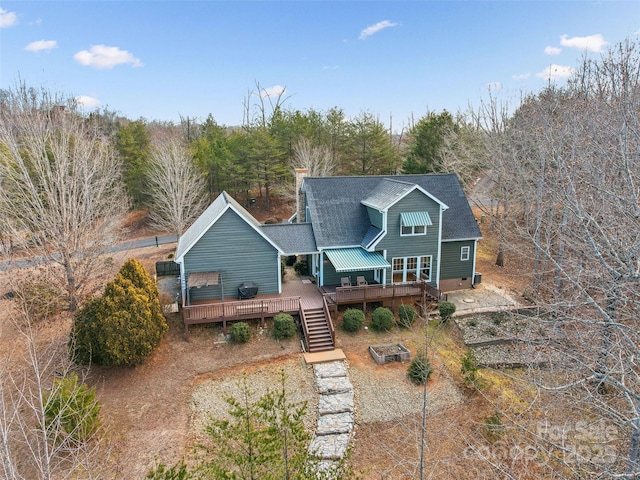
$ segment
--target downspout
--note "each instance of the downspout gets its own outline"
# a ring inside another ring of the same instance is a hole
[[[278,294],[282,294],[282,281],[281,260],[280,255],[281,254],[277,253],[276,258],[277,265],[278,279]]]
[[[181,291],[182,303],[183,307],[188,305],[188,301],[186,289],[186,278],[184,268],[184,262],[180,262],[182,263],[179,263],[180,267],[180,271]]]
[[[473,288],[475,284],[475,279],[476,261],[476,257],[477,245],[478,239],[474,240],[474,251],[471,276],[472,278],[471,284]]]
[[[440,274],[441,261],[442,231],[443,217],[442,219],[443,213],[443,209],[441,203],[439,206],[439,210],[440,216],[439,214],[438,237],[438,250],[437,257],[436,288],[440,289],[439,288]]]

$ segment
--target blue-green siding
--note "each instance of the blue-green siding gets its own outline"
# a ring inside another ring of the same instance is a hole
[[[431,273],[431,283],[435,284],[437,271],[440,217],[440,205],[420,191],[414,190],[388,210],[387,217],[387,232],[385,236],[376,246],[377,251],[386,250],[386,259],[391,263],[393,258],[432,255]],[[405,236],[400,236],[400,212],[417,212],[419,211],[427,211],[432,221],[433,225],[427,227],[427,235]],[[387,277],[387,283],[393,282],[389,271]]]
[[[374,226],[380,229],[383,229],[383,215],[380,211],[370,207],[367,207],[367,209],[370,221],[372,226]]]
[[[447,279],[455,279],[470,278],[474,275],[473,268],[473,261],[475,254],[475,242],[472,240],[465,241],[443,242],[441,250],[441,266],[440,277],[442,280]],[[470,247],[470,251],[469,260],[461,261],[461,248],[465,246]]]
[[[260,294],[278,293],[279,258],[277,249],[272,245],[236,213],[228,208],[216,222],[184,256],[185,273],[217,271],[221,272],[225,297],[238,297],[237,287],[243,282],[252,281],[258,285]],[[190,295],[191,300],[215,298],[221,298],[221,286],[209,286],[211,287],[191,288]]]

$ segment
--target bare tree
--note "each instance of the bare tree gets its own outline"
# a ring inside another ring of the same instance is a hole
[[[517,144],[514,171],[522,172],[518,184],[521,194],[509,222],[509,234],[524,252],[534,252],[539,293],[552,317],[554,339],[548,347],[558,351],[563,361],[554,363],[555,369],[540,373],[541,385],[548,391],[569,394],[575,408],[581,408],[594,422],[603,421],[612,426],[620,438],[627,438],[626,453],[618,443],[616,459],[590,459],[581,474],[637,478],[640,473],[640,371],[637,360],[640,356],[640,192],[640,58],[636,43],[626,42],[617,46],[597,61],[586,58],[566,88],[550,87],[528,99],[512,124],[513,138],[527,139]]]
[[[177,235],[181,235],[195,218],[203,211],[206,206],[207,196],[205,179],[194,163],[193,158],[187,146],[176,135],[167,135],[153,140],[149,172],[147,176],[147,182],[152,203],[150,215],[153,226],[165,231],[174,231]]]
[[[105,428],[96,423],[97,400],[93,399],[86,409],[78,409],[77,395],[83,395],[79,389],[66,390],[70,384],[64,382],[68,375],[75,375],[68,355],[66,334],[58,331],[54,334],[46,324],[32,322],[27,309],[23,309],[25,301],[20,301],[15,303],[21,307],[12,312],[13,321],[0,326],[4,333],[11,333],[11,348],[2,349],[6,352],[0,361],[0,471],[7,480],[46,480],[79,478],[96,479],[103,477],[110,450]],[[91,421],[94,428],[83,430]],[[80,386],[84,379],[84,373],[80,372]]]
[[[75,310],[81,297],[89,291],[92,279],[101,273],[101,255],[116,241],[122,216],[128,205],[121,187],[120,166],[109,142],[103,135],[97,122],[82,117],[74,101],[47,91],[31,89],[21,84],[7,92],[0,115],[0,216],[8,221],[4,224],[13,240],[20,238],[27,240],[30,251],[61,267],[56,274],[61,290],[65,291],[69,310]]]
[[[303,168],[308,170],[308,175],[313,177],[320,176],[330,176],[334,175],[338,167],[338,162],[333,157],[328,147],[324,146],[314,146],[306,137],[301,137],[296,144],[294,148],[293,166],[296,168]]]

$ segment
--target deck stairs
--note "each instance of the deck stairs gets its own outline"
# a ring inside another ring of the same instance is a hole
[[[328,312],[323,307],[317,308],[307,308],[302,311],[302,321],[305,322],[305,329],[308,350],[311,352],[334,350],[335,346],[330,326],[330,321],[327,317]]]

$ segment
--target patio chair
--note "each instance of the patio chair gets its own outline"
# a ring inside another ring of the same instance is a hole
[[[360,286],[364,286],[368,285],[368,283],[364,277],[365,276],[358,276],[357,279],[357,285]]]
[[[349,287],[351,286],[351,282],[350,277],[342,277],[341,280],[341,287]]]

